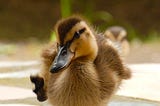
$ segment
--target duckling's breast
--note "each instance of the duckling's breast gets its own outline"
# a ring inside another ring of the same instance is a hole
[[[97,72],[94,67],[94,64],[91,62],[79,62],[75,61],[75,62],[70,64],[70,65],[67,69],[62,71],[58,76],[59,77],[55,77],[55,75],[51,75],[51,80],[49,80],[48,95],[49,101],[56,106],[99,106],[100,100],[100,91],[99,87],[100,87],[99,79],[97,73]],[[54,83],[51,82],[53,81]]]

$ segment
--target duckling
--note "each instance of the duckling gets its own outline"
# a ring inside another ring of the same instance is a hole
[[[117,46],[118,46],[118,49],[120,53],[123,57],[125,57],[129,54],[130,50],[130,46],[128,41],[127,38],[127,32],[123,27],[119,26],[114,26],[107,28],[107,29],[104,34],[105,37],[109,39]]]
[[[128,79],[131,75],[130,70],[124,65],[119,56],[117,52],[107,41],[102,35],[96,34],[86,21],[80,17],[76,16],[71,16],[71,17],[58,21],[55,28],[57,41],[50,47],[44,50],[42,54],[44,66],[40,74],[35,77],[31,76],[31,80],[35,85],[36,89],[37,99],[42,97],[41,101],[47,100],[54,106],[106,106],[112,96],[116,91],[119,87],[123,79]],[[37,79],[42,77],[43,81],[39,82],[33,81],[33,79]],[[40,87],[35,84],[42,83]]]

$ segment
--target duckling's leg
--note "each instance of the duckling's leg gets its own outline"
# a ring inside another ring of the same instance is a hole
[[[43,78],[38,76],[38,75],[34,76],[30,76],[30,78],[31,82],[35,85],[35,89],[32,91],[37,95],[37,99],[41,102],[45,101],[46,99],[47,101],[46,89],[45,91],[44,84],[44,79]]]

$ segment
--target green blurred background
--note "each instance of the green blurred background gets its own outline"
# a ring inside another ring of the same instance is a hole
[[[0,0],[0,41],[9,41],[9,42],[34,40],[43,41],[55,38],[53,36],[51,37],[54,26],[57,20],[62,17],[66,17],[73,14],[80,14],[85,16],[93,25],[99,32],[103,32],[108,27],[114,25],[120,25],[127,29],[128,33],[129,40],[138,39],[145,41],[159,40],[160,34],[160,0]]]

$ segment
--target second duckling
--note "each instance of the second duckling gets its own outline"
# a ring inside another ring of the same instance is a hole
[[[112,26],[108,28],[107,28],[104,34],[105,37],[112,41],[112,42],[118,49],[118,50],[120,53],[122,57],[127,57],[130,51],[130,45],[127,38],[127,32],[123,27],[119,26]]]

